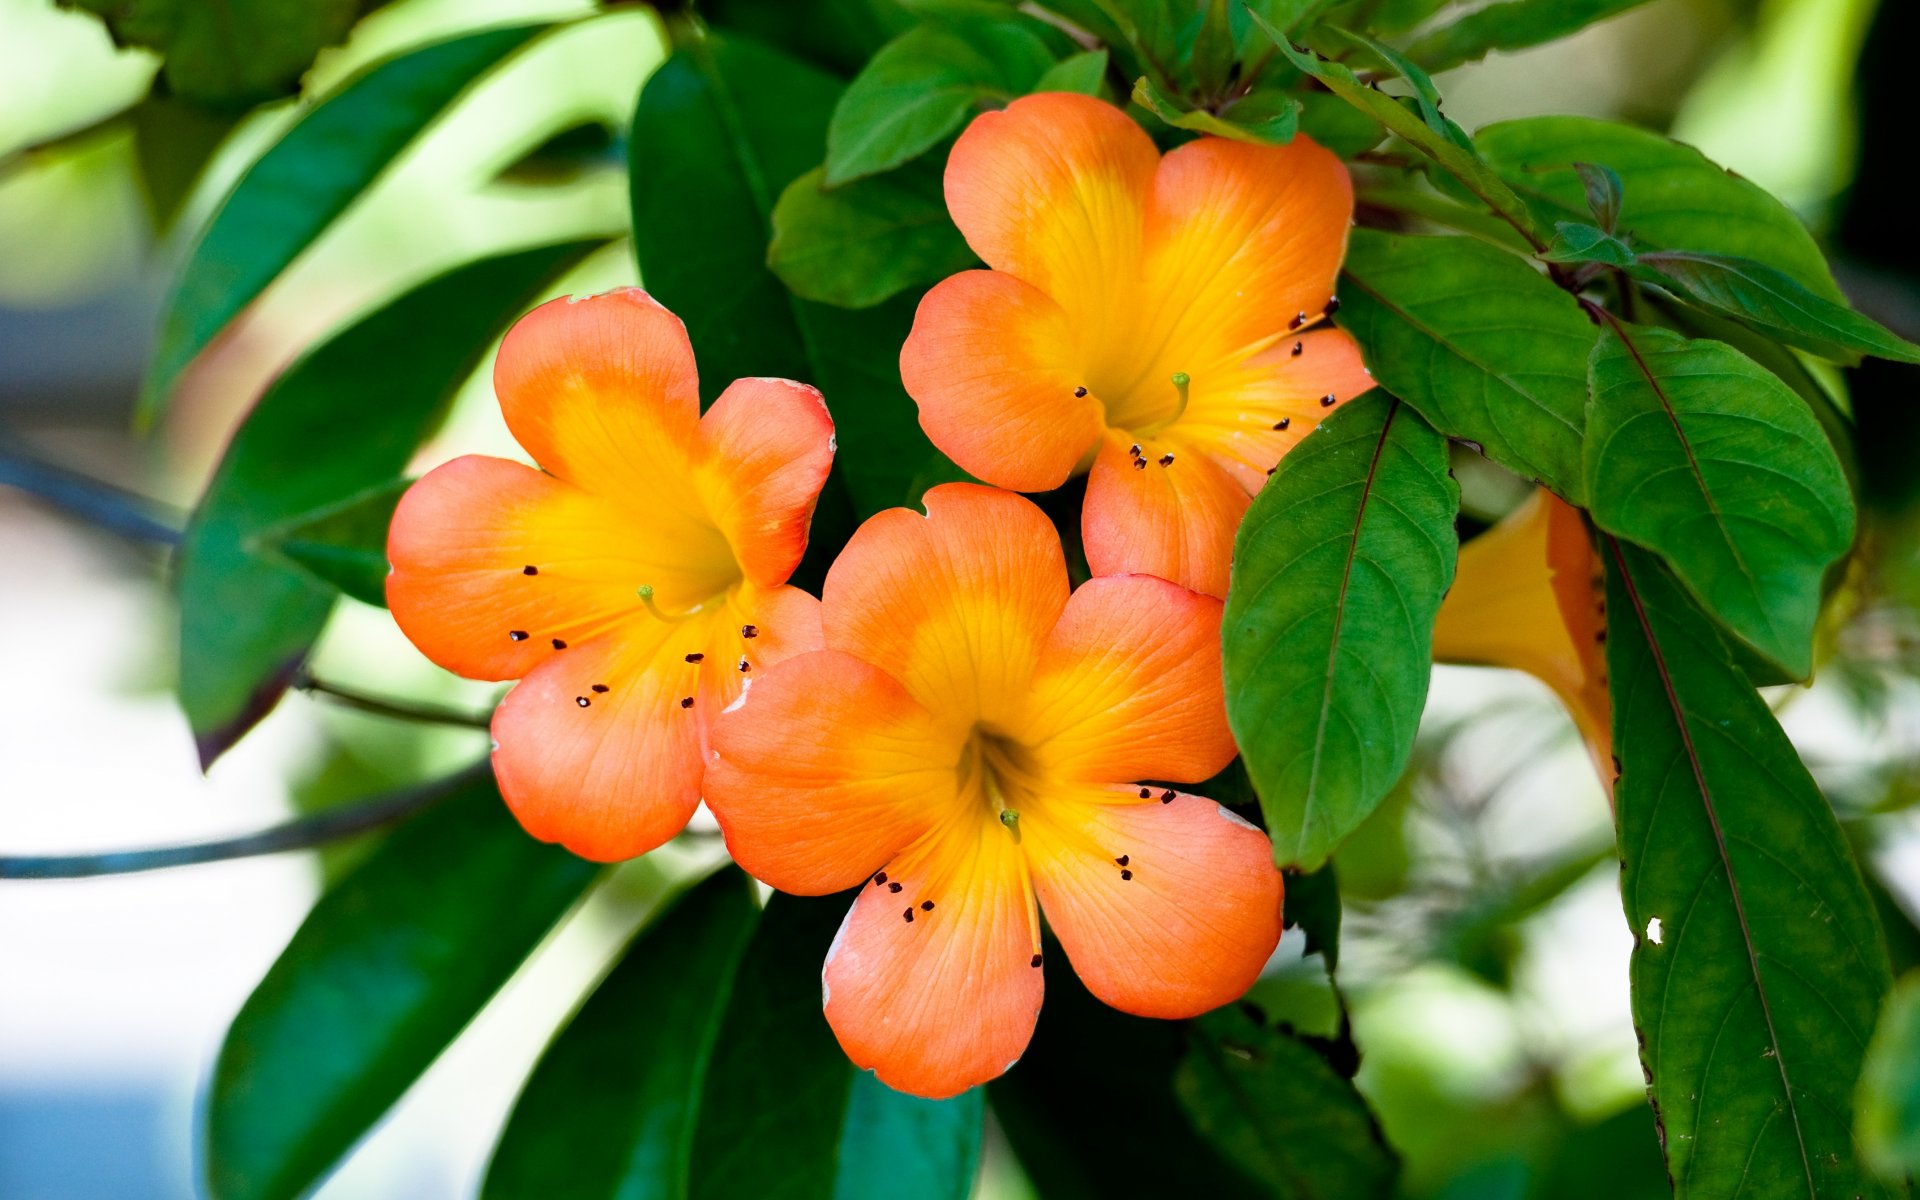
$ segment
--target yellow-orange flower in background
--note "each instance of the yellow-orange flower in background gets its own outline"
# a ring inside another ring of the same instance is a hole
[[[1454,583],[1441,607],[1433,634],[1434,657],[1439,661],[1506,667],[1525,671],[1547,684],[1566,707],[1587,747],[1603,785],[1610,788],[1615,772],[1612,762],[1611,717],[1604,649],[1606,618],[1602,566],[1579,510],[1540,488],[1508,517],[1461,547]]]
[[[1002,1074],[1025,1051],[1041,1004],[1043,971],[1037,903],[1087,987],[1108,1004],[1141,1015],[1183,1018],[1233,1000],[1255,980],[1280,937],[1282,886],[1266,835],[1211,800],[1159,784],[1207,780],[1235,756],[1222,699],[1218,600],[1142,574],[1097,578],[1071,593],[1059,540],[1045,516],[1025,498],[976,485],[952,483],[928,492],[924,515],[900,508],[877,515],[860,528],[827,575],[821,610],[826,648],[757,672],[748,692],[716,723],[706,793],[735,861],[767,884],[795,894],[825,894],[865,883],[828,955],[823,974],[826,1016],[852,1060],[898,1090],[947,1097]]]
[[[1082,523],[1087,557],[1095,575],[1147,572],[1218,597],[1226,592],[1234,529],[1273,466],[1334,408],[1373,386],[1352,338],[1320,323],[1330,307],[1353,213],[1351,180],[1339,159],[1303,136],[1280,148],[1202,137],[1164,155],[1122,110],[1083,95],[1039,94],[976,118],[956,144],[944,174],[948,208],[969,244],[991,268],[953,275],[925,295],[900,360],[903,379],[933,443],[979,480],[1025,492],[1055,488],[1092,460]]]
[[[467,455],[433,470],[404,494],[390,530],[388,600],[400,628],[430,659],[459,674],[483,680],[520,680],[493,716],[494,766],[504,797],[528,832],[593,859],[618,860],[649,851],[678,833],[699,803],[711,721],[739,693],[750,673],[820,643],[818,601],[785,583],[804,551],[813,507],[832,463],[833,426],[817,390],[784,380],[750,379],[732,383],[702,417],[693,354],[681,321],[637,288],[549,302],[519,321],[500,346],[493,380],[508,428],[544,471],[503,459]]]

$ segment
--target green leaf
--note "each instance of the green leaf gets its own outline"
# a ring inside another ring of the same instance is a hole
[[[1909,363],[1920,362],[1920,347],[1903,339],[1871,319],[1808,290],[1787,273],[1749,259],[1679,251],[1642,252],[1638,263],[1647,270],[1638,274],[1706,309],[1747,323],[1790,344],[1828,359],[1850,365],[1863,354]]]
[[[545,1200],[562,1180],[568,1197],[685,1197],[691,1149],[707,1067],[739,962],[760,914],[749,879],[728,867],[696,887],[651,922],[545,1051],[514,1107],[489,1166],[481,1195],[486,1200]]]
[[[149,48],[161,55],[163,75],[170,93],[201,104],[235,110],[295,93],[301,78],[323,48],[341,43],[364,10],[377,6],[366,0],[226,0],[216,4],[180,0],[64,0],[103,18],[117,45]]]
[[[529,838],[510,816],[489,777],[463,784],[452,796],[397,828],[367,859],[324,894],[231,1024],[214,1069],[207,1115],[207,1177],[216,1200],[278,1200],[304,1194],[417,1078],[505,982],[595,877],[597,866]]]
[[[975,256],[947,214],[940,171],[925,163],[914,163],[884,175],[870,177],[830,190],[824,187],[824,171],[817,168],[796,180],[784,190],[772,214],[773,238],[768,250],[768,265],[797,297],[847,308],[869,308],[910,287],[928,285],[975,264]]]
[[[1442,433],[1474,442],[1488,457],[1523,476],[1540,481],[1576,504],[1586,495],[1581,457],[1587,393],[1587,361],[1597,334],[1576,300],[1523,260],[1475,240],[1456,237],[1408,237],[1357,229],[1352,235],[1341,290],[1340,323],[1358,339],[1380,384],[1418,409]]]
[[[157,417],[187,365],[385,171],[389,164],[481,75],[552,26],[539,24],[487,30],[435,43],[372,65],[307,111],[243,174],[195,245],[167,301],[154,355],[139,401],[141,420]]]
[[[1625,182],[1617,230],[1642,244],[1754,259],[1782,269],[1812,291],[1836,303],[1844,303],[1818,247],[1796,215],[1758,186],[1715,165],[1696,149],[1644,130],[1589,117],[1537,117],[1499,123],[1480,129],[1475,137],[1481,153],[1524,198],[1543,225],[1590,219],[1585,186],[1578,164],[1604,164]]]
[[[259,536],[259,544],[305,569],[320,581],[361,602],[381,607],[386,606],[385,585],[390,569],[385,547],[394,509],[412,481],[400,480],[368,489],[319,510],[302,515]]]
[[[1609,673],[1620,774],[1614,788],[1625,913],[1635,940],[1631,963],[1632,1004],[1645,1067],[1677,1195],[1690,1198],[1880,1196],[1855,1161],[1850,1115],[1862,1054],[1890,976],[1871,902],[1838,822],[1768,708],[1736,667],[1722,638],[1654,558],[1616,540],[1608,552]]]
[[[1012,19],[1003,20],[958,20],[925,24],[904,34],[881,49],[849,85],[834,110],[827,134],[826,181],[829,187],[891,169],[918,157],[955,131],[983,102],[1003,101],[1027,93],[1054,62],[1044,41]]]
[[[1591,394],[1585,462],[1593,519],[1601,528],[1659,553],[1706,608],[1735,634],[1797,679],[1811,669],[1811,636],[1818,613],[1822,572],[1850,546],[1854,529],[1853,501],[1835,452],[1804,403],[1778,378],[1725,343],[1690,339],[1666,330],[1631,326],[1610,318],[1590,361]]]
[[[1286,876],[1284,909],[1286,922],[1301,929],[1305,937],[1304,954],[1322,954],[1329,974],[1337,970],[1339,957],[1339,936],[1343,911],[1334,862],[1330,861],[1313,872],[1291,872]]]
[[[684,320],[699,363],[703,398],[711,399],[733,378],[767,376],[797,379],[820,388],[836,421],[838,465],[861,516],[902,503],[917,470],[935,454],[918,423],[917,408],[901,387],[895,354],[911,327],[917,296],[904,295],[870,309],[850,311],[794,298],[766,265],[771,216],[780,191],[819,163],[829,116],[842,86],[835,78],[743,38],[715,35],[682,47],[651,77],[641,94],[633,129],[633,230],[641,273],[653,295]]]
[[[1183,1108],[1203,1136],[1248,1175],[1262,1183],[1267,1195],[1285,1200],[1383,1200],[1394,1195],[1400,1163],[1351,1080],[1337,1074],[1319,1052],[1285,1033],[1263,1027],[1241,1009],[1228,1007],[1190,1022],[1190,1049],[1174,1077],[1174,1087]]]
[[[1589,210],[1605,232],[1611,234],[1617,231],[1620,212],[1624,197],[1624,183],[1616,172],[1607,166],[1577,162],[1572,165],[1582,181]]]
[[[983,1094],[977,1089],[947,1101],[928,1101],[895,1092],[850,1064],[825,1021],[820,996],[822,962],[853,897],[802,898],[773,895],[741,962],[709,1065],[693,1147],[689,1194],[694,1200],[961,1200],[970,1194],[983,1126]]]
[[[133,144],[143,190],[156,230],[169,230],[211,159],[239,121],[239,114],[206,108],[156,90],[129,112],[133,135]]]
[[[272,707],[325,624],[337,593],[270,550],[270,532],[396,478],[503,328],[526,308],[550,280],[600,243],[569,242],[475,262],[429,281],[345,328],[290,367],[263,395],[235,434],[184,535],[174,573],[181,625],[179,694],[205,765],[211,763]]]
[[[1635,252],[1627,243],[1597,227],[1577,222],[1562,221],[1557,224],[1554,242],[1538,257],[1551,262],[1594,262],[1622,268],[1632,266],[1636,261]]]
[[[1295,99],[1301,106],[1299,120],[1300,130],[1343,159],[1349,159],[1378,145],[1384,136],[1381,126],[1368,115],[1328,92],[1316,91],[1300,95]]]
[[[1453,575],[1459,491],[1449,473],[1447,444],[1415,411],[1376,391],[1340,410],[1287,455],[1254,502],[1238,532],[1223,627],[1228,716],[1261,802],[1277,863],[1315,870],[1391,789],[1408,760],[1428,687],[1433,621]]]
[[[1031,88],[1032,92],[1071,92],[1093,96],[1102,95],[1109,59],[1108,51],[1103,48],[1074,55],[1063,60],[1043,73]]]
[[[1893,1179],[1920,1173],[1920,971],[1903,977],[1888,998],[1868,1048],[1857,1094],[1857,1132],[1864,1153],[1880,1172]]]
[[[627,157],[624,138],[600,119],[592,119],[574,123],[548,136],[498,172],[494,182],[520,186],[552,186],[574,182],[596,171],[624,167]]]
[[[917,19],[906,0],[810,0],[802,5],[790,0],[700,0],[699,16],[717,29],[743,35],[828,71],[850,76],[859,70],[887,41],[913,27]]]
[[[1478,59],[1492,51],[1512,51],[1565,37],[1591,24],[1643,4],[1647,0],[1508,0],[1478,9],[1416,40],[1408,53],[1435,72]]]
[[[1148,77],[1142,76],[1135,84],[1132,100],[1172,127],[1258,144],[1287,144],[1297,132],[1300,108],[1298,100],[1279,93],[1256,93],[1265,103],[1255,105],[1243,101],[1217,115],[1205,109],[1195,108],[1180,99],[1169,96]]]

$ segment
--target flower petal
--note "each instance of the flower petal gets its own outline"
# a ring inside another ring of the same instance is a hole
[[[828,573],[823,593],[823,623],[827,644],[888,671],[925,707],[965,727],[978,719],[1002,723],[1020,710],[1043,641],[1066,603],[1069,583],[1056,530],[1037,506],[1016,494],[971,484],[944,484],[926,492],[924,517],[904,508],[877,513],[857,530]]]
[[[820,393],[810,386],[782,379],[741,379],[727,386],[699,422],[703,468],[698,472],[705,509],[730,543],[743,572],[755,583],[769,587],[784,583],[804,554],[815,504],[833,463],[834,427]]]
[[[1213,380],[1194,380],[1191,404],[1176,426],[1180,437],[1201,448],[1250,494],[1257,494],[1273,468],[1289,450],[1342,405],[1374,388],[1375,382],[1362,361],[1358,345],[1344,330],[1324,327],[1287,338]]]
[[[1223,770],[1237,753],[1225,714],[1220,642],[1221,602],[1149,575],[1095,577],[1075,591],[1043,648],[1031,690],[1027,713],[1016,728],[1033,745],[1039,770],[1052,777],[1117,783],[1144,777],[1197,783]]]
[[[704,794],[724,833],[729,852],[745,870],[770,886],[795,894],[826,894],[859,884],[958,805],[956,770],[958,734],[945,730],[888,674],[847,654],[828,650],[802,655],[756,675],[741,701],[720,715],[713,728],[714,757],[708,768]]]
[[[822,977],[826,1017],[850,1059],[895,1089],[928,1098],[945,1098],[1000,1076],[1024,1053],[1037,1019],[1044,989],[1038,961],[1038,926],[1018,847],[1002,827],[967,812],[928,836],[886,867],[886,881],[863,887],[828,955]]]
[[[1088,564],[1094,575],[1150,574],[1214,597],[1224,597],[1228,586],[1234,534],[1251,498],[1233,476],[1173,430],[1159,438],[1144,438],[1132,442],[1122,433],[1109,432],[1089,477],[1082,518],[1083,538]],[[1140,455],[1131,454],[1131,445],[1140,445]]]
[[[1021,826],[1039,902],[1078,974],[1097,998],[1126,1012],[1160,1018],[1187,1018],[1238,998],[1255,981],[1280,937],[1283,887],[1266,835],[1210,799],[1180,793],[1164,804],[1158,789],[1142,800],[1135,788],[1104,788],[1054,797],[1022,814]]]
[[[1049,296],[1010,274],[968,270],[940,282],[923,297],[899,361],[904,387],[919,405],[920,421],[933,443],[972,475],[993,484],[1022,491],[1045,491],[1065,483],[1104,427],[1099,402],[1087,393],[1075,365],[1076,352],[1065,312]]]

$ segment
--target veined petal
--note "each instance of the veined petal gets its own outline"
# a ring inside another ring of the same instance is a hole
[[[1578,511],[1542,488],[1512,513],[1462,547],[1454,583],[1439,611],[1434,632],[1434,657],[1440,661],[1499,666],[1527,671],[1546,683],[1566,706],[1588,747],[1604,786],[1613,780],[1610,709],[1604,655],[1605,617],[1600,562]]]
[[[858,529],[827,574],[823,597],[823,623],[827,644],[888,671],[923,706],[965,727],[977,720],[1001,723],[1020,710],[1042,644],[1067,601],[1068,582],[1059,537],[1041,510],[1019,495],[971,484],[945,484],[927,491],[924,516],[902,508],[881,512]]]
[[[1176,428],[1158,437],[1133,440],[1121,432],[1109,431],[1090,474],[1081,521],[1087,562],[1094,575],[1150,574],[1213,597],[1224,597],[1228,586],[1234,534],[1252,499],[1234,477],[1185,439]]]
[[[1074,592],[1043,648],[1026,712],[1017,727],[1033,746],[1038,768],[1047,776],[1115,783],[1142,778],[1197,782],[1225,768],[1237,752],[1226,721],[1220,646],[1221,602],[1149,575],[1095,577]]]
[[[714,757],[708,768],[704,796],[722,828],[730,854],[748,872],[773,887],[795,894],[826,894],[858,884],[957,808],[958,732],[947,729],[885,672],[848,654],[829,650],[799,656],[756,675],[741,700],[718,717],[713,730]]]
[[[993,484],[1022,491],[1047,491],[1065,482],[1104,426],[1099,402],[1089,394],[1075,364],[1077,355],[1065,312],[1048,295],[1010,274],[968,270],[940,282],[923,297],[899,361],[904,387],[919,406],[921,424],[934,444],[972,475]]]
[[[1000,825],[971,812],[960,814],[887,865],[886,877],[862,889],[828,955],[822,978],[826,1017],[850,1059],[895,1089],[928,1098],[945,1098],[1000,1076],[1025,1053],[1044,995],[1034,905],[1018,846]]]
[[[1194,381],[1190,405],[1175,427],[1180,437],[1201,448],[1232,475],[1247,493],[1256,495],[1275,466],[1288,451],[1342,405],[1374,388],[1375,382],[1362,361],[1358,346],[1346,332],[1329,326],[1288,337],[1215,379]]]
[[[1077,973],[1096,997],[1126,1012],[1158,1018],[1187,1018],[1236,999],[1255,981],[1280,937],[1283,884],[1265,834],[1204,796],[1111,786],[1051,795],[1021,816],[1023,840],[1040,904]]]
[[[768,588],[785,582],[804,554],[815,502],[831,468],[834,450],[834,427],[820,393],[812,387],[787,380],[758,378],[737,380],[723,391],[699,422],[702,467],[697,473],[705,509],[730,543],[742,570],[755,583]]]

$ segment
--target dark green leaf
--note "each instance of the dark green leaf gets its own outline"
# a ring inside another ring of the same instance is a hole
[[[1472,239],[1453,237],[1404,237],[1357,229],[1352,236],[1341,289],[1341,324],[1356,336],[1382,385],[1414,406],[1442,433],[1476,443],[1488,457],[1523,476],[1540,481],[1576,504],[1585,498],[1581,442],[1587,391],[1587,361],[1597,334],[1575,299],[1519,258]]]
[[[1609,667],[1615,749],[1622,769],[1615,786],[1623,904],[1635,942],[1631,966],[1632,1004],[1647,1076],[1677,1194],[1685,1198],[1880,1196],[1855,1162],[1850,1116],[1863,1050],[1890,977],[1871,902],[1836,818],[1767,707],[1735,666],[1721,637],[1655,559],[1615,540],[1608,551]]]
[[[819,163],[827,122],[842,85],[832,77],[743,38],[712,36],[681,49],[652,76],[642,93],[633,128],[633,229],[642,275],[654,296],[684,319],[699,363],[703,397],[710,399],[734,378],[764,376],[792,378],[819,386],[836,420],[839,469],[862,516],[902,502],[916,473],[935,453],[918,424],[917,409],[900,384],[896,355],[911,326],[917,296],[902,296],[874,308],[852,312],[792,297],[765,263],[771,216],[779,191]]]
[[[1339,411],[1289,454],[1256,498],[1238,533],[1223,628],[1228,715],[1261,801],[1277,862],[1314,870],[1390,790],[1407,762],[1428,688],[1433,620],[1453,576],[1459,491],[1449,472],[1446,442],[1412,410],[1375,391]]]
[[[1920,1173],[1920,972],[1903,977],[1888,998],[1868,1048],[1859,1087],[1857,1129],[1863,1151],[1880,1171],[1895,1179]]]
[[[1305,954],[1322,954],[1329,974],[1337,969],[1342,908],[1334,863],[1330,861],[1313,872],[1291,872],[1287,873],[1284,910],[1287,922],[1300,928],[1305,936]]]
[[[1637,256],[1627,243],[1597,227],[1577,222],[1562,221],[1557,224],[1555,240],[1540,257],[1550,262],[1594,262],[1624,268],[1634,264]]]
[[[211,763],[272,707],[325,624],[336,592],[272,553],[263,540],[271,530],[395,479],[500,332],[552,278],[598,245],[573,241],[476,262],[423,284],[336,334],[286,371],[263,395],[234,436],[186,531],[177,559],[175,583],[181,611],[180,698],[205,763]]]
[[[1190,1023],[1190,1048],[1173,1081],[1182,1106],[1201,1134],[1249,1176],[1262,1182],[1267,1195],[1285,1200],[1380,1200],[1394,1195],[1399,1162],[1351,1080],[1337,1073],[1319,1052],[1285,1033],[1263,1027],[1236,1007],[1210,1013]]]
[[[134,149],[145,196],[157,230],[169,230],[211,158],[240,119],[235,113],[209,109],[156,91],[131,110]]]
[[[856,76],[835,107],[827,133],[826,180],[830,187],[891,169],[920,156],[956,130],[984,102],[1005,100],[1027,93],[1054,62],[1042,39],[1015,21],[1011,12],[1007,20],[968,19],[921,25],[887,44]]]
[[[1850,365],[1863,353],[1902,362],[1920,362],[1920,348],[1852,309],[1815,294],[1786,273],[1754,260],[1690,252],[1646,251],[1638,257],[1646,278],[1711,311],[1745,322],[1803,350]]]
[[[1645,130],[1592,118],[1563,116],[1522,119],[1486,126],[1475,137],[1481,153],[1526,199],[1543,225],[1588,219],[1586,188],[1577,164],[1601,164],[1616,172],[1625,183],[1618,229],[1642,244],[1755,259],[1785,271],[1809,289],[1838,304],[1843,301],[1820,251],[1802,223],[1789,209],[1756,185],[1713,164],[1696,149]]]
[[[503,984],[596,875],[595,865],[533,840],[514,822],[490,780],[466,784],[449,798],[395,830],[367,859],[324,894],[233,1021],[214,1070],[207,1119],[207,1177],[216,1200],[276,1200],[303,1194],[407,1089]]]
[[[983,1097],[979,1089],[945,1101],[927,1101],[895,1092],[850,1064],[825,1021],[820,996],[822,963],[852,896],[811,899],[778,894],[771,899],[741,963],[709,1065],[694,1142],[689,1197],[702,1200],[965,1200],[971,1188],[983,1125]]]
[[[553,134],[503,168],[495,178],[496,182],[524,186],[549,186],[573,182],[594,171],[623,166],[627,156],[623,138],[600,120],[589,120],[572,125]]]
[[[295,93],[300,79],[323,48],[340,43],[363,11],[376,5],[357,0],[225,0],[219,3],[197,3],[192,0],[63,0],[103,17],[117,45],[146,47],[159,53],[166,85],[172,94],[201,104],[237,109]]]
[[[1345,160],[1379,145],[1384,136],[1381,126],[1369,116],[1331,93],[1317,91],[1300,95],[1296,99],[1301,106],[1299,120],[1300,130]]]
[[[1811,636],[1818,613],[1822,572],[1851,544],[1854,526],[1853,500],[1833,449],[1805,404],[1774,375],[1725,343],[1691,340],[1670,331],[1628,325],[1611,319],[1592,355],[1586,467],[1593,519],[1601,528],[1660,553],[1697,598],[1730,630],[1797,679],[1811,667]]]
[[[1266,103],[1257,105],[1242,103],[1218,115],[1205,109],[1195,108],[1179,99],[1169,96],[1148,77],[1143,76],[1135,83],[1132,100],[1170,126],[1256,144],[1286,144],[1297,132],[1300,107],[1298,101],[1280,93],[1259,94]]]
[[[259,544],[306,569],[312,575],[358,601],[385,607],[385,582],[391,568],[386,555],[387,536],[394,510],[411,481],[401,480],[360,492],[316,512],[305,514],[260,535]]]
[[[902,0],[808,0],[807,4],[786,0],[700,0],[699,11],[703,19],[716,28],[740,34],[832,72],[850,76],[858,71],[888,40],[912,28],[917,19]]]
[[[913,163],[898,170],[827,190],[821,168],[803,175],[784,190],[772,214],[773,238],[767,254],[769,266],[797,297],[847,308],[869,308],[912,286],[926,286],[974,264],[976,258],[946,212],[940,171],[929,163]]]
[[[1417,40],[1408,52],[1435,72],[1480,58],[1492,51],[1510,51],[1565,37],[1593,23],[1643,4],[1647,0],[1504,0],[1469,13]]]
[[[1097,49],[1074,55],[1063,60],[1043,73],[1031,89],[1035,92],[1073,92],[1093,96],[1101,96],[1109,60],[1108,50]]]
[[[167,401],[181,372],[229,322],[266,289],[475,79],[550,27],[549,23],[487,30],[435,43],[372,65],[307,111],[240,178],[193,249],[167,302],[154,357],[139,400],[143,419],[152,419]]]
[[[748,878],[728,867],[685,895],[651,923],[546,1050],[518,1099],[487,1172],[483,1200],[545,1200],[562,1187],[568,1198],[685,1197],[700,1094],[737,965],[760,914]]]
[[[1217,95],[1228,83],[1237,53],[1229,9],[1238,7],[1238,0],[1202,0],[1198,27],[1194,31],[1188,56],[1188,70],[1201,94]]]

